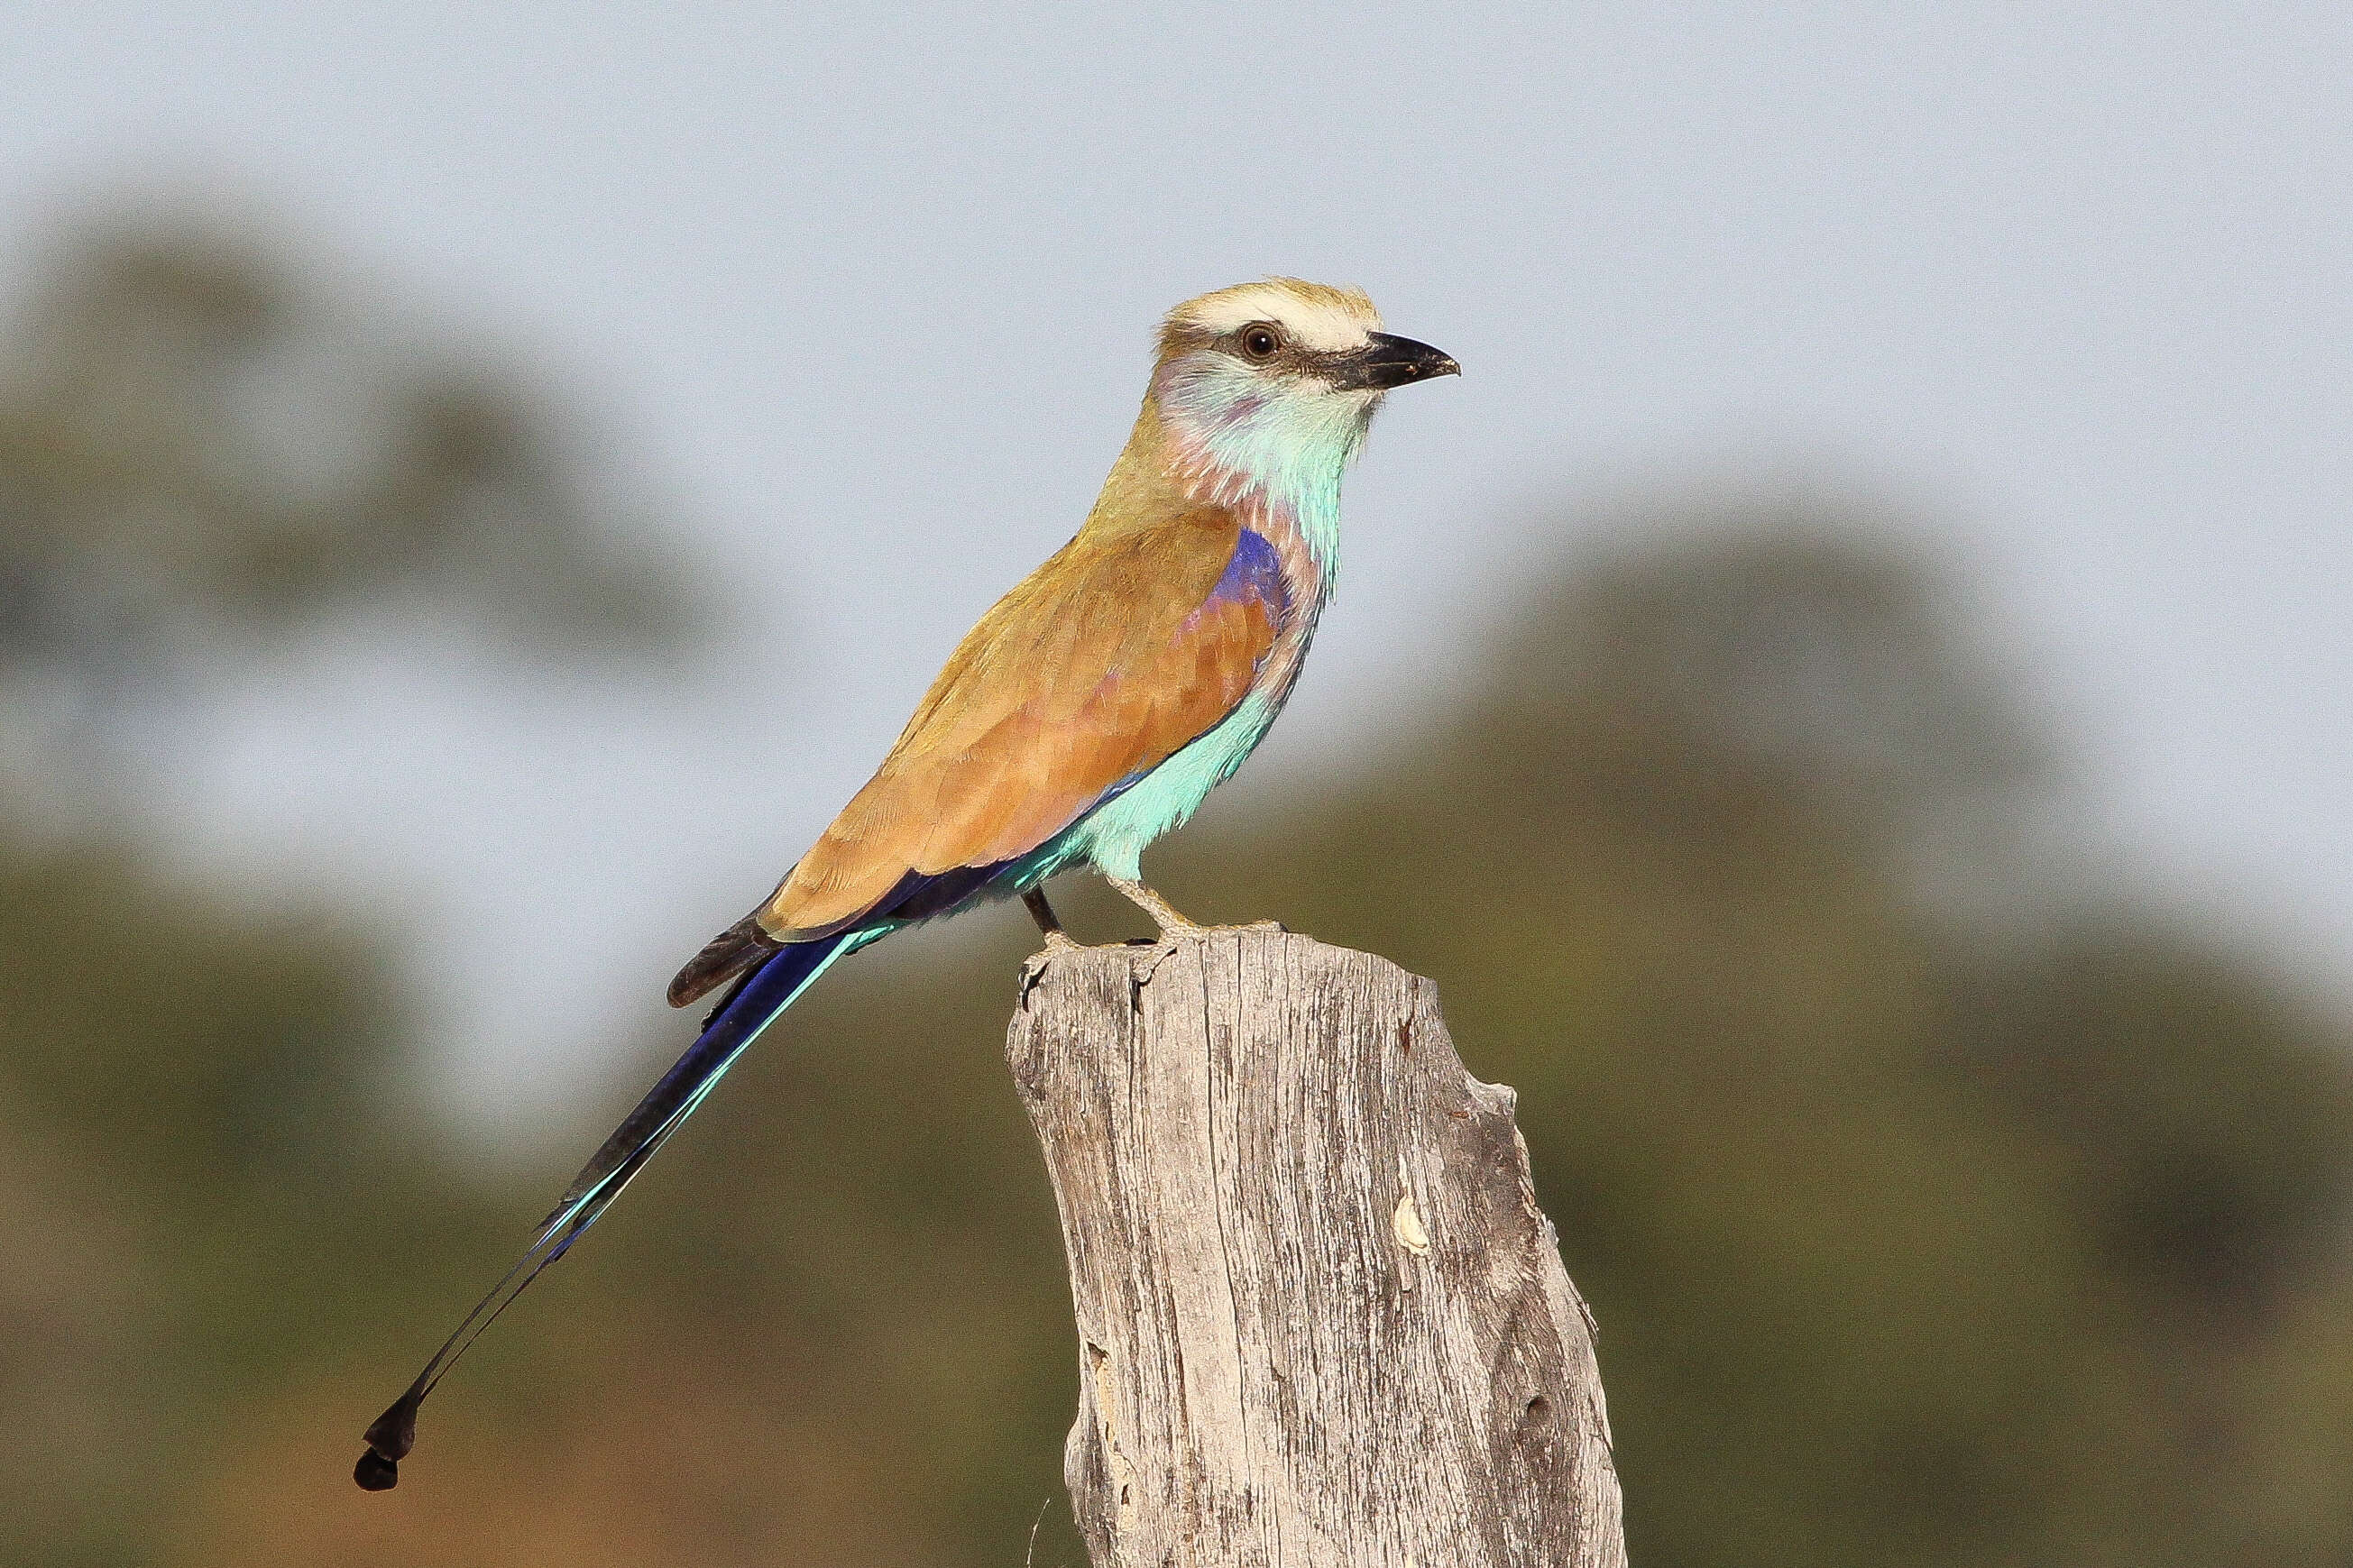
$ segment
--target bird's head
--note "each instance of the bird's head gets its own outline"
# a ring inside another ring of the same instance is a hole
[[[1221,491],[1256,489],[1283,500],[1327,488],[1333,490],[1386,393],[1414,382],[1461,373],[1454,359],[1425,343],[1387,333],[1377,310],[1361,290],[1278,278],[1218,290],[1176,307],[1161,327],[1151,397],[1187,468]]]

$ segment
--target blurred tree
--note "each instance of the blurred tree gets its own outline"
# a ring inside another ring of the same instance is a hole
[[[234,675],[259,647],[393,601],[526,646],[647,655],[674,645],[685,626],[681,575],[614,521],[559,420],[455,347],[405,347],[355,295],[302,278],[261,246],[202,225],[137,230],[95,226],[62,245],[0,341],[0,1515],[8,1563],[96,1564],[157,1561],[252,1407],[349,1354],[348,1342],[409,1301],[417,1321],[439,1315],[504,1247],[512,1205],[491,1205],[405,1117],[400,1021],[382,954],[324,910],[255,913],[252,889],[211,889],[111,841],[125,834],[121,731],[197,680]]]
[[[435,1142],[400,1134],[385,1114],[396,1034],[378,964],[364,945],[299,914],[259,920],[154,881],[112,853],[50,850],[0,856],[0,1188],[8,1191],[6,1268],[0,1271],[0,1490],[12,1562],[90,1563],[147,1561],[244,1404],[342,1346],[412,1271],[462,1290],[447,1260],[486,1227],[450,1172],[408,1152]]]
[[[571,652],[654,651],[675,643],[685,628],[683,578],[642,527],[617,526],[584,447],[543,405],[470,353],[404,336],[380,305],[299,272],[260,242],[194,216],[174,226],[88,224],[61,244],[0,344],[0,704],[25,766],[27,736],[69,754],[88,773],[87,746],[107,741],[132,713],[170,706],[182,676],[235,662],[247,648],[387,601]]]
[[[1599,1318],[1635,1556],[1651,1563],[2344,1563],[2353,1536],[2282,1500],[2272,1398],[2284,1316],[2342,1311],[2353,1073],[2345,1037],[2204,942],[2162,933],[2122,909],[2066,910],[2018,847],[2050,822],[2048,755],[1947,609],[1959,595],[1911,561],[1839,534],[1833,508],[1801,516],[1730,512],[1565,579],[1497,652],[1487,699],[1340,799],[1237,844],[1184,846],[1171,896],[1285,918],[1438,975],[1472,1067],[1516,1084],[1541,1184]],[[2308,1476],[2353,1482],[2353,1448],[2341,1427],[2298,1457]],[[1956,889],[1978,911],[2020,904],[2039,912],[1996,940],[1942,908]],[[2309,1366],[2304,1398],[2353,1400],[2342,1355]]]
[[[1696,529],[1690,510],[1635,509],[1613,520],[1615,535],[1657,542],[1588,564],[1537,631],[1502,661],[1498,699],[1533,715],[1599,707],[1702,752],[1722,753],[1845,819],[1848,831],[1867,835],[1873,861],[1912,879],[1912,890],[1938,912],[2008,926],[2041,907],[2035,837],[2060,786],[2049,742],[2019,713],[1993,659],[1959,613],[1961,584],[1929,579],[1870,516],[1834,496],[1803,491],[1725,501]]]
[[[2052,897],[2039,859],[2092,852],[2052,838],[2051,756],[1941,581],[1835,506],[1808,501],[1651,520],[1651,544],[1562,574],[1515,621],[1474,700],[1257,823],[1209,818],[1163,853],[1162,883],[1187,909],[1286,921],[1435,975],[1473,1069],[1515,1085],[1545,1197],[1598,1314],[1636,1559],[1657,1568],[1732,1565],[2346,1564],[2353,1545],[2353,1279],[2346,1269],[2348,1040],[2201,934]],[[385,1081],[396,1018],[379,961],[323,911],[245,916],[115,849],[0,847],[0,1501],[15,1560],[41,1563],[1009,1563],[1058,1482],[1074,1355],[1050,1199],[997,1052],[1026,924],[1016,910],[900,940],[842,967],[427,1413],[433,1433],[395,1494],[364,1498],[347,1480],[356,1431],[516,1242],[550,1193],[506,1191],[434,1156]],[[585,513],[526,404],[446,419],[390,391],[333,442],[299,437],[346,384],[307,354],[298,289],[230,251],[174,240],[94,251],[37,300],[0,396],[7,574],[0,685],[50,668],[85,694],[301,620],[343,616],[389,586],[562,633],[596,626],[603,588],[509,597],[515,563],[561,559]],[[1134,928],[1083,891],[1071,914],[1092,935]],[[1035,1560],[1077,1561],[1057,1516]]]
[[[2344,1263],[2346,1040],[2205,943],[2153,931],[2123,909],[2046,912],[1998,940],[1945,914],[1907,840],[1928,819],[2023,835],[2049,815],[2046,754],[1950,614],[1951,588],[1903,557],[1845,538],[1811,523],[1732,516],[1564,578],[1495,652],[1485,695],[1445,727],[1351,770],[1282,821],[1199,828],[1166,851],[1160,878],[1187,908],[1287,920],[1435,974],[1473,1067],[1521,1087],[1521,1118],[1576,1272],[1598,1310],[1636,1552],[1651,1564],[2324,1564],[2353,1557],[2353,1299]],[[285,1562],[334,1563],[365,1545],[472,1563],[1008,1563],[1035,1509],[1057,1499],[1039,1561],[1076,1562],[1057,1481],[1072,1353],[1049,1199],[997,1053],[1019,918],[987,916],[990,954],[919,934],[849,964],[754,1058],[667,1168],[648,1181],[441,1422],[438,1454],[384,1510],[358,1512],[290,1438],[255,1451],[214,1496],[193,1562],[226,1562],[273,1527]],[[1981,894],[2032,868],[1952,830]],[[353,1395],[338,1374],[290,1404],[286,1431]],[[1129,917],[1082,892],[1072,915],[1097,937]]]

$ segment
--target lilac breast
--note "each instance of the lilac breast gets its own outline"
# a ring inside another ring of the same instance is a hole
[[[1208,597],[1208,604],[1236,603],[1256,600],[1265,605],[1272,621],[1281,626],[1289,598],[1278,558],[1272,545],[1261,534],[1246,528],[1240,531],[1235,552]]]

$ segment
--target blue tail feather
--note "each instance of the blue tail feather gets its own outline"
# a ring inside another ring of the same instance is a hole
[[[543,1239],[560,1231],[576,1237],[618,1193],[637,1169],[698,1106],[750,1043],[852,943],[847,934],[780,949],[748,974],[710,1018],[698,1038],[649,1092],[582,1170],[543,1226]]]
[[[839,957],[882,932],[850,931],[780,949],[749,974],[714,1012],[692,1045],[663,1076],[584,1167],[544,1221],[527,1253],[463,1321],[404,1394],[364,1434],[368,1447],[354,1477],[367,1489],[385,1489],[396,1482],[396,1463],[413,1447],[417,1409],[445,1373],[524,1289],[578,1239],[701,1103],[751,1043]]]

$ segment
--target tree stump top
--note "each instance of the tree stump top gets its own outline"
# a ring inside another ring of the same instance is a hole
[[[1514,1564],[1620,1568],[1619,1497],[1588,1315],[1563,1269],[1553,1228],[1536,1205],[1510,1089],[1471,1079],[1445,1033],[1433,984],[1378,958],[1273,930],[1247,928],[1147,947],[1095,948],[1033,959],[1008,1036],[1008,1058],[1045,1151],[1063,1224],[1080,1341],[1081,1406],[1066,1448],[1066,1474],[1096,1568],[1130,1564]]]

